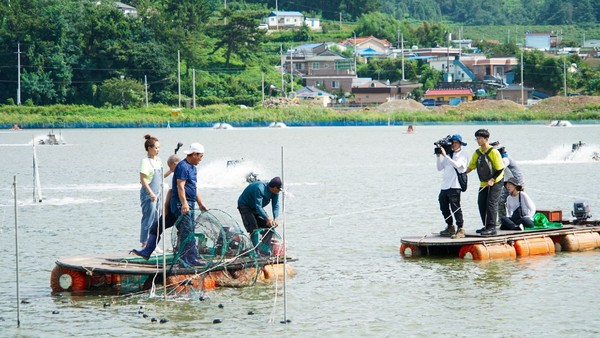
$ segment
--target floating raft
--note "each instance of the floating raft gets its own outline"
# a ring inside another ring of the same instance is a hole
[[[151,289],[154,284],[163,284],[163,255],[153,255],[149,260],[121,253],[76,256],[60,258],[56,261],[56,265],[52,271],[50,284],[53,292],[111,291],[118,293],[142,292]],[[232,286],[236,287],[253,285],[258,281],[266,281],[282,277],[286,267],[288,275],[293,275],[294,271],[289,264],[283,265],[283,257],[262,257],[258,258],[240,257],[233,259],[220,259],[216,261],[205,261],[206,265],[192,268],[183,268],[172,264],[174,254],[168,253],[164,255],[167,273],[166,284],[170,290],[178,293],[193,290],[201,291],[214,289],[221,286]],[[287,258],[287,263],[296,259]]]
[[[475,232],[466,232],[464,238],[454,239],[443,237],[436,233],[419,237],[415,236],[401,238],[400,254],[405,257],[435,256],[440,257],[457,257],[465,259],[484,260],[503,258],[508,259],[537,255],[548,255],[563,251],[569,252],[586,251],[600,248],[600,224],[596,222],[583,222],[579,224],[573,224],[567,221],[563,221],[563,228],[536,229],[521,231],[514,231],[498,230],[496,236],[482,236]]]

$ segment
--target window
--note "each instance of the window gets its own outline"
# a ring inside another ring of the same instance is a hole
[[[339,88],[339,81],[332,81],[331,84],[331,88]]]
[[[320,63],[318,62],[313,62],[311,66],[313,70],[317,70],[320,69]]]

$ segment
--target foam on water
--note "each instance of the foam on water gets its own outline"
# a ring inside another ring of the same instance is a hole
[[[198,182],[201,187],[220,188],[244,187],[249,183],[245,180],[250,172],[258,174],[258,180],[266,180],[271,178],[267,176],[266,177],[264,168],[260,165],[250,160],[241,160],[234,165],[227,166],[228,159],[223,158],[210,162],[200,164],[198,171]]]

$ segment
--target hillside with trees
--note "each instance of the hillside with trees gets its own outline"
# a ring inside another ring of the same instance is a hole
[[[387,13],[397,20],[412,19],[422,21],[445,21],[458,22],[464,25],[562,25],[588,23],[596,23],[600,21],[600,2],[591,0],[513,0],[497,1],[475,0],[333,0],[324,1],[304,0],[278,0],[278,6],[280,10],[298,10],[319,15],[325,19],[332,20],[337,20],[354,21],[364,14],[375,12]],[[267,4],[271,9],[275,7],[276,0],[268,0]],[[248,0],[247,3],[265,3],[261,0]]]
[[[280,51],[307,42],[339,41],[351,37],[353,32],[360,36],[373,35],[397,43],[399,34],[403,35],[407,45],[430,47],[447,45],[449,33],[456,32],[457,25],[530,23],[534,24],[578,24],[598,32],[599,1],[513,0],[493,3],[476,0],[465,0],[457,7],[456,1],[442,0],[384,0],[278,1],[279,10],[296,10],[323,18],[323,32],[314,32],[305,27],[292,31],[270,32],[257,28],[261,20],[274,9],[275,1],[227,1],[227,9],[222,0],[133,0],[126,2],[137,9],[137,17],[126,16],[114,6],[114,1],[84,0],[5,0],[0,5],[0,103],[15,104],[20,69],[21,103],[30,105],[81,104],[103,107],[142,107],[146,101],[171,105],[184,105],[178,98],[189,99],[195,92],[199,106],[217,103],[253,105],[260,101],[262,95],[280,95],[282,76],[277,67],[281,60]],[[560,76],[561,60],[546,60],[544,55],[526,54],[525,77],[552,84],[551,90],[558,91],[560,87],[555,78],[545,79],[545,75]],[[569,87],[590,93],[600,93],[598,70],[592,69],[575,56],[569,58],[569,63],[575,63],[581,71],[569,78]],[[359,75],[393,80],[398,78],[398,61],[384,60],[359,67]],[[440,75],[416,62],[407,62],[408,78],[423,82],[426,88],[434,86]],[[488,55],[517,54],[518,47],[509,40],[507,44],[491,45],[480,42],[479,47]],[[475,38],[485,30],[474,26],[464,26],[465,34]],[[506,34],[502,29],[492,29],[490,34]],[[287,75],[282,81],[292,81]]]

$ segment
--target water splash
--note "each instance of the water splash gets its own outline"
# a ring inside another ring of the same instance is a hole
[[[519,162],[538,163],[591,163],[600,161],[600,146],[593,144],[589,144],[581,143],[581,145],[577,144],[569,145],[564,145],[553,148],[547,156],[543,160],[529,161],[521,161]]]
[[[269,178],[264,174],[265,170],[259,165],[249,160],[242,159],[233,165],[227,165],[228,161],[232,160],[223,158],[204,164],[200,165],[198,172],[199,177],[198,181],[200,186],[216,188],[245,187],[248,183],[246,180],[247,176],[251,173],[257,174],[259,180],[265,180]]]
[[[59,132],[59,134],[55,134],[52,131],[47,134],[38,135],[33,138],[34,139],[27,144],[32,145],[62,145],[66,144],[66,143],[62,135],[63,134]]]

